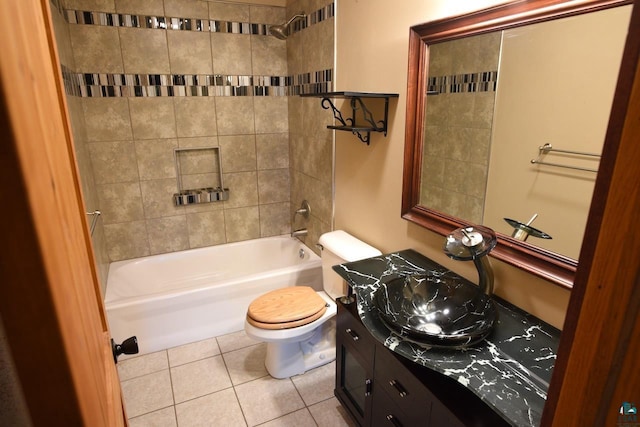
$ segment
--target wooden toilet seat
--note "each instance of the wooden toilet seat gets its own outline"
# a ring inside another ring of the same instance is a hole
[[[292,286],[271,291],[254,300],[249,306],[247,313],[247,321],[252,325],[264,329],[286,329],[301,326],[312,322],[320,318],[325,312],[327,308],[326,301],[315,292],[310,286]]]

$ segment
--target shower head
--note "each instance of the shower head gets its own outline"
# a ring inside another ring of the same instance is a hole
[[[273,25],[269,26],[268,30],[269,34],[281,40],[285,40],[290,35],[289,31],[289,27],[291,23],[298,20],[305,19],[306,15],[302,12],[289,19],[286,23],[278,25]]]

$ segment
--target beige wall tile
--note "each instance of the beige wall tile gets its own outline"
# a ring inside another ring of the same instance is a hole
[[[135,150],[140,180],[146,180],[168,178],[176,178],[176,170],[174,158],[174,149],[179,147],[176,139],[161,139],[159,140],[141,140],[135,142]]]
[[[205,203],[197,204],[190,205],[185,207],[185,211],[187,214],[204,213],[216,211],[220,211],[224,209],[224,202],[213,202],[209,203]],[[224,187],[227,187],[226,182]]]
[[[217,136],[209,136],[205,137],[182,137],[178,138],[178,143],[180,148],[199,147],[211,147],[218,146],[218,140]]]
[[[69,35],[71,39],[71,45],[73,49],[73,56],[75,63],[75,71],[91,73],[122,73],[124,69],[122,63],[122,55],[120,55],[120,41],[117,28],[94,25],[82,25],[74,24],[69,26]]]
[[[102,219],[104,224],[111,224],[115,223],[136,221],[144,218],[143,206],[140,191],[140,186],[138,182],[131,182],[129,183],[123,183],[103,184],[97,186],[98,196]]]
[[[152,98],[129,98],[129,101],[134,139],[176,138],[176,124],[173,100],[172,98],[166,98],[154,97]]]
[[[175,179],[159,179],[159,180],[140,181],[140,188],[142,195],[142,201],[144,208],[144,217],[148,219],[169,216],[175,216],[184,213],[184,207],[177,207],[174,205],[173,196],[177,191],[177,183]]]
[[[168,44],[168,48],[171,73],[176,74],[212,74],[213,70],[212,66],[210,33],[206,32],[186,31],[167,31],[166,33]]]
[[[217,132],[216,119],[216,98],[212,97],[180,97],[174,99],[177,131],[179,137],[215,136]]]
[[[220,178],[218,173],[212,173],[208,174],[196,174],[182,175],[182,189],[195,189],[212,187],[215,188],[220,186]]]
[[[115,0],[116,11],[119,13],[130,14],[150,15],[155,16],[164,16],[163,0]]]
[[[55,41],[58,51],[59,59],[61,64],[71,68],[72,69],[76,69],[75,65],[69,32],[69,25],[58,9],[51,7],[51,13],[54,31]]]
[[[132,130],[127,99],[121,98],[83,98],[82,105],[85,118],[87,138],[88,142],[103,141],[126,140],[132,139]]]
[[[219,137],[220,148],[222,155],[222,168],[225,173],[245,171],[256,171],[256,135],[235,135],[233,136],[223,136]]]
[[[251,35],[252,69],[253,75],[274,76],[286,76],[288,72],[287,65],[287,58],[286,43],[271,36]]]
[[[301,49],[314,53],[312,54],[305,54],[302,58],[302,69],[307,72],[312,71],[333,68],[334,56],[333,57],[334,34],[334,19],[332,18],[309,27],[303,31],[294,34],[292,38],[300,37],[301,43]]]
[[[119,260],[135,258],[149,255],[149,247],[145,221],[135,221],[116,224],[108,224],[104,226],[105,236],[107,243],[109,259],[113,262]]]
[[[255,130],[257,134],[268,133],[279,133],[288,131],[288,102],[287,97],[275,97],[254,97],[255,125]]]
[[[255,133],[253,99],[253,97],[216,97],[216,117],[217,121],[218,135],[228,135],[251,134]]]
[[[209,7],[207,1],[195,0],[169,0],[164,2],[165,3],[164,7],[166,16],[172,17],[191,18],[209,18]]]
[[[286,12],[285,8],[281,7],[264,6],[256,5],[250,5],[250,18],[252,23],[273,24],[281,24],[287,21]]]
[[[191,248],[201,247],[221,244],[226,243],[224,213],[222,209],[215,211],[187,214],[187,219],[189,238],[189,244]]]
[[[238,173],[234,173],[224,174],[224,178],[225,186],[229,188],[230,191],[229,200],[223,203],[225,210],[231,208],[259,205],[258,204],[257,172],[240,172]]]
[[[86,11],[92,11],[113,12],[115,11],[114,0],[64,0],[63,2],[64,8],[68,9]]]
[[[147,229],[149,241],[150,253],[157,254],[184,250],[189,248],[189,240],[186,215],[151,219],[147,220]]]
[[[187,150],[178,152],[178,160],[181,173],[181,176],[197,174],[209,174],[214,172],[218,172],[219,168],[218,151],[214,149],[203,149],[201,150]]]
[[[134,145],[132,141],[117,141],[113,142],[100,142],[88,144],[90,154],[94,172],[95,182],[98,184],[102,184],[120,182],[129,182],[138,180],[138,170],[136,162],[135,149]]]
[[[275,169],[273,170],[264,170],[258,171],[258,179],[259,199],[261,204],[280,202],[288,202],[290,198],[289,169]]]
[[[292,230],[291,222],[290,203],[285,202],[285,203],[261,204],[259,208],[260,218],[260,227],[261,237],[277,236],[278,235],[287,234]]]
[[[249,22],[250,15],[249,14],[249,6],[247,5],[234,4],[221,2],[209,2],[209,15],[210,19],[237,22]]]
[[[232,209],[224,209],[225,221],[225,227],[227,239],[227,242],[231,242],[247,240],[258,238],[260,237],[259,214],[259,210],[258,206],[247,207]]]
[[[287,133],[274,133],[272,134],[264,134],[256,135],[256,142],[257,164],[258,169],[270,169],[285,168],[289,167],[289,142]]]
[[[167,43],[167,30],[155,30],[139,28],[131,28],[119,27],[121,47],[125,73],[166,74],[170,73],[169,61]]]
[[[304,129],[302,121],[303,119],[303,102],[309,102],[310,100],[306,98],[299,97],[295,97],[288,96],[288,110],[289,132],[292,133],[301,134]],[[319,102],[319,100],[317,99],[314,101]]]
[[[251,39],[249,35],[244,35],[225,33],[210,33],[211,43],[211,49],[213,60],[213,71],[217,74],[244,75],[252,75],[251,52]]]

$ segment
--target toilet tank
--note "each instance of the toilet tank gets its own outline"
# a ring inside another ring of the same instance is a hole
[[[347,286],[343,279],[331,268],[336,265],[381,255],[382,253],[377,249],[341,230],[337,230],[322,235],[319,240],[319,244],[323,247],[321,255],[322,263],[323,285],[324,290],[330,297],[334,299],[347,294]]]

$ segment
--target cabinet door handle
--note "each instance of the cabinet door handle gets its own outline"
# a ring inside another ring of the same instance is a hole
[[[393,379],[389,381],[389,385],[391,385],[398,393],[400,397],[404,397],[408,394],[404,388],[399,382],[394,379]]]
[[[365,382],[365,396],[369,396],[371,395],[372,383],[371,379],[366,379]]]
[[[348,328],[344,331],[352,337],[353,341],[358,341],[359,339],[359,337],[357,333],[356,332],[349,328]]]
[[[393,415],[392,414],[388,414],[386,417],[387,420],[390,421],[393,426],[398,427],[402,427],[402,423]]]

